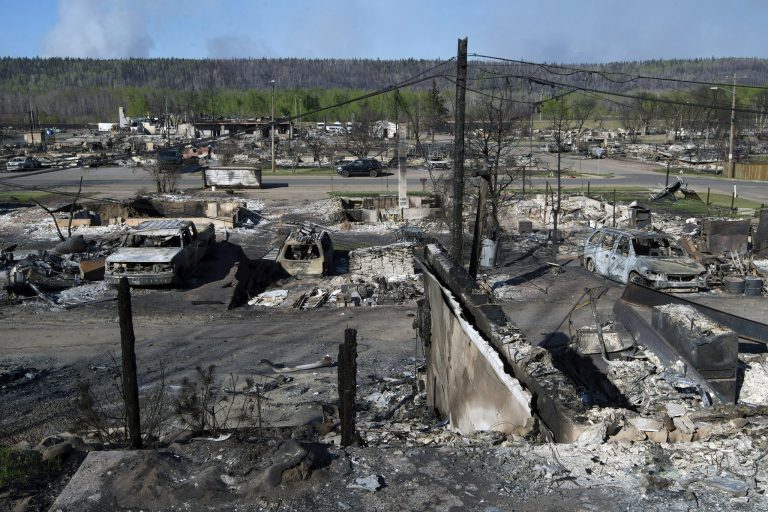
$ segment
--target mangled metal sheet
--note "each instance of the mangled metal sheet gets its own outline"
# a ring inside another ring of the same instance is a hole
[[[768,248],[768,209],[761,209],[760,214],[759,223],[756,231],[753,236],[753,240],[754,250],[757,252],[761,252]]]
[[[729,254],[733,251],[740,255],[745,254],[748,250],[748,240],[750,232],[750,220],[733,221],[713,220],[705,220],[703,224],[703,232],[707,245],[707,251],[716,254]]]
[[[648,307],[669,304],[682,304],[691,306],[713,320],[733,330],[742,338],[768,344],[768,324],[763,323],[726,312],[687,300],[678,296],[669,294],[632,283],[628,283],[621,298],[623,302]]]
[[[727,402],[734,403],[736,398],[736,373],[738,361],[738,339],[736,333],[705,316],[691,306],[676,304],[655,306],[652,311],[652,325],[682,356],[684,360],[695,368],[720,395]]]
[[[653,326],[647,317],[642,308],[619,299],[613,307],[617,318],[632,335],[638,343],[645,346],[655,354],[666,367],[672,368],[679,365],[683,358],[679,353]],[[700,374],[696,368],[690,365],[683,365],[685,369],[684,375],[680,376],[682,380],[688,380],[691,387],[697,387],[704,391],[710,396],[721,402],[734,401],[714,387]]]

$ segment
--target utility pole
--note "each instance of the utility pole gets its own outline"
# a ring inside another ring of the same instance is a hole
[[[462,218],[463,210],[464,176],[464,160],[465,150],[464,146],[465,114],[467,63],[467,50],[468,42],[466,38],[458,40],[457,70],[454,137],[454,168],[453,191],[453,225],[451,255],[456,263],[461,264],[463,252],[463,225]]]
[[[271,168],[273,174],[275,171],[275,130],[276,126],[275,121],[275,80],[270,80],[272,93],[271,96],[271,127],[270,131],[271,137]]]
[[[30,131],[30,145],[34,147],[35,143],[34,138],[34,116],[31,99],[30,97],[29,104],[29,109]]]
[[[728,170],[724,173],[726,177],[735,178],[734,146],[735,134],[735,119],[736,97],[736,81],[737,77],[735,72],[731,80],[733,80],[731,92],[732,98],[730,124],[729,143],[728,166]],[[724,89],[714,85],[710,90],[718,90],[727,91]]]
[[[735,72],[733,76],[732,95],[732,99],[730,123],[729,148],[729,166],[728,177],[735,178],[734,149],[734,138],[735,118],[736,96],[736,76]]]

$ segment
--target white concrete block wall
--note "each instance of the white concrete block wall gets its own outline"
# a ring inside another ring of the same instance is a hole
[[[414,245],[410,243],[399,243],[391,245],[352,250],[349,255],[349,273],[352,281],[368,281],[382,277],[389,279],[415,275],[413,256]]]

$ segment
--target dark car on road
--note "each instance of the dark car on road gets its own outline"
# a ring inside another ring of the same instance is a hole
[[[181,165],[183,158],[181,151],[177,149],[168,149],[159,151],[157,160],[159,165]]]
[[[356,175],[364,175],[372,177],[378,177],[381,173],[382,166],[380,161],[375,159],[358,159],[346,164],[341,165],[336,168],[338,174],[345,177]]]

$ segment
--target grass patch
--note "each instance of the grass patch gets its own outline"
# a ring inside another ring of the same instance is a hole
[[[27,203],[34,199],[41,202],[56,195],[49,192],[37,191],[5,191],[0,193],[0,202],[12,202]]]
[[[700,170],[686,167],[670,166],[670,184],[673,183],[677,176],[679,176],[682,170],[682,177],[684,180],[686,176],[694,175],[695,176],[704,176],[712,178],[728,179],[721,173],[719,174],[713,171]],[[652,169],[652,172],[659,174],[666,174],[666,167],[659,166]]]
[[[397,192],[367,191],[332,191],[326,193],[331,197],[370,197],[393,196],[398,196]],[[426,191],[409,191],[408,196],[430,197],[434,195],[433,193]]]
[[[298,175],[302,176],[315,175],[330,175],[335,174],[335,168],[329,167],[298,167],[294,169],[289,167],[276,167],[274,174],[269,166],[262,169],[262,177],[275,176],[289,176]]]
[[[0,447],[0,492],[12,489],[20,489],[32,487],[41,480],[49,478],[51,474],[60,469],[57,463],[42,460],[41,456],[38,452],[26,451],[19,451]]]

